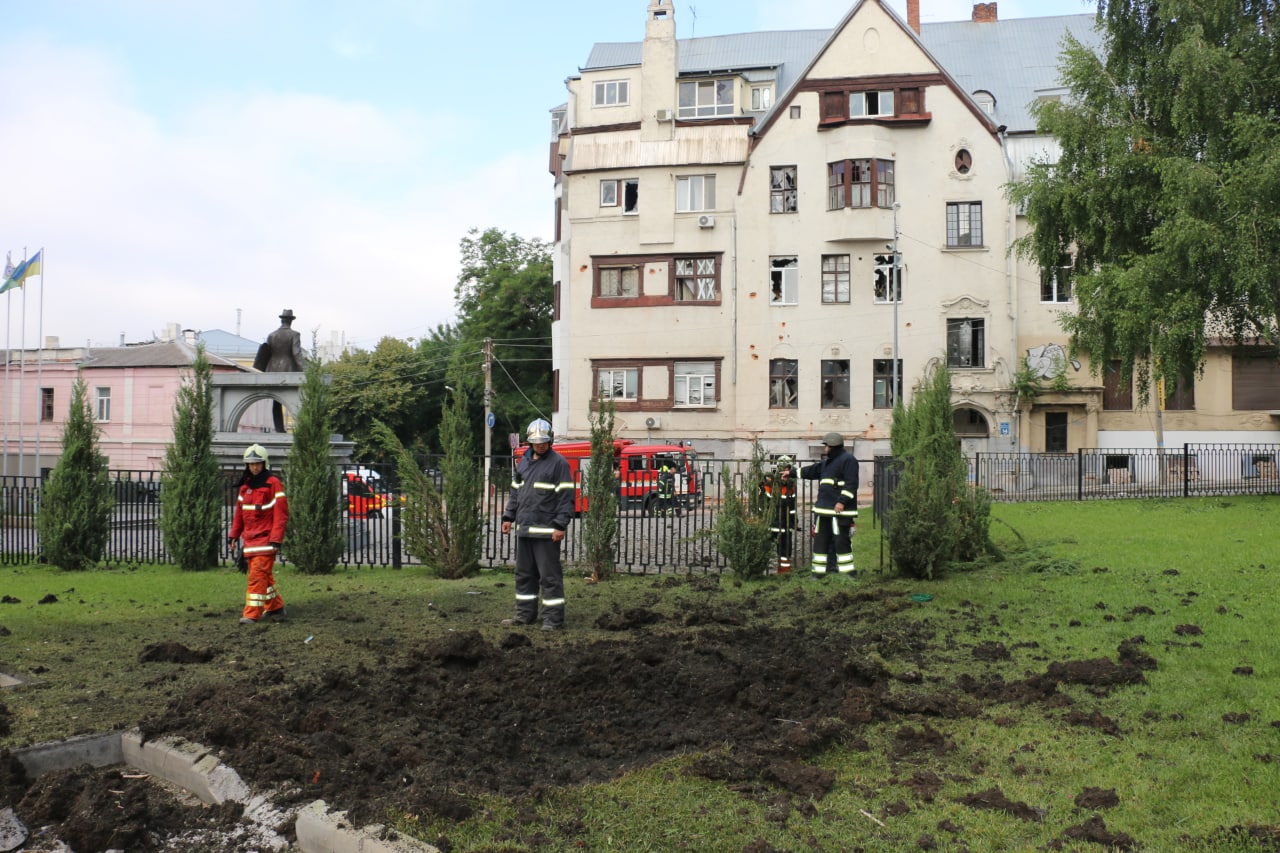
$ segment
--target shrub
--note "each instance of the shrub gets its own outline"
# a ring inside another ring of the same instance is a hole
[[[64,570],[78,570],[92,567],[101,560],[109,538],[111,517],[114,505],[107,460],[98,450],[98,431],[87,402],[83,379],[77,379],[73,386],[69,413],[62,437],[60,458],[43,487],[37,524],[43,560]]]
[[[220,466],[212,448],[214,435],[212,372],[204,345],[199,344],[189,377],[185,378],[175,397],[172,443],[166,447],[162,471],[160,497],[161,504],[160,527],[168,556],[183,570],[196,571],[214,568],[218,563],[220,545],[224,537],[221,529],[224,492]]]
[[[717,547],[737,576],[744,578],[757,578],[767,574],[775,553],[775,546],[770,529],[775,508],[761,488],[766,460],[763,448],[756,441],[748,468],[740,480],[731,474],[727,465],[722,467],[722,476],[725,487],[723,507],[715,528]]]
[[[591,433],[591,460],[580,486],[587,501],[586,513],[581,529],[584,562],[595,582],[603,579],[614,571],[618,531],[618,511],[617,480],[613,466],[615,453],[614,442],[614,404],[612,400],[597,400],[589,414]]]
[[[285,543],[289,559],[302,573],[315,575],[331,573],[342,554],[344,544],[341,526],[342,499],[338,469],[331,458],[330,437],[333,431],[331,412],[331,392],[319,361],[307,362],[303,384],[300,388],[301,402],[293,430],[293,443],[288,462],[290,518]]]

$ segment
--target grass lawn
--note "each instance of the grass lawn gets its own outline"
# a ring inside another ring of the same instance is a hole
[[[825,632],[848,645],[800,652],[879,666],[889,674],[878,715],[843,729],[831,746],[808,760],[835,778],[829,793],[804,800],[769,783],[733,784],[684,771],[718,749],[692,751],[628,769],[602,785],[550,786],[524,797],[478,796],[481,806],[462,822],[402,808],[389,816],[402,829],[431,841],[446,837],[455,850],[1032,850],[1264,851],[1280,849],[1280,644],[1275,606],[1280,597],[1279,499],[1272,497],[995,505],[992,535],[1007,559],[958,568],[930,582],[881,575],[879,534],[866,511],[855,542],[863,579],[854,587],[792,575],[741,583],[727,575],[713,588],[651,576],[618,576],[591,587],[569,570],[569,630],[553,640],[569,647],[657,636],[695,644],[712,635],[686,618],[691,606],[750,614],[746,627]],[[340,664],[351,671],[388,669],[410,649],[452,632],[478,630],[496,646],[509,632],[496,624],[512,606],[511,574],[497,569],[464,581],[437,581],[423,568],[344,569],[322,577],[279,571],[279,586],[295,618],[279,627],[238,626],[244,577],[230,570],[184,574],[172,566],[146,566],[68,574],[42,566],[0,567],[0,670],[28,683],[0,693],[0,748],[131,726],[204,682],[238,680],[275,666],[302,680]],[[1143,682],[1111,685],[1063,679],[1054,702],[1013,700],[1007,687],[1034,683],[1055,665],[1124,661],[1140,663]],[[143,661],[147,647],[171,641],[215,654],[198,666]],[[643,610],[665,617],[651,627],[610,630],[607,618]],[[931,710],[937,694],[954,701],[960,713]],[[725,730],[722,750],[733,753],[735,731]]]

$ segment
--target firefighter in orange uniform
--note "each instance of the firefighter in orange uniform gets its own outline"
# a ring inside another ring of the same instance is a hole
[[[229,536],[232,544],[243,535],[243,553],[248,562],[246,599],[240,623],[251,624],[263,619],[282,620],[286,614],[285,605],[276,588],[273,570],[276,557],[281,548],[289,516],[288,505],[282,482],[270,471],[267,451],[261,445],[253,444],[243,454],[246,468],[238,489],[237,503]]]

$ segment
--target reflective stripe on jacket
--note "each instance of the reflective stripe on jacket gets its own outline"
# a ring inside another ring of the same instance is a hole
[[[527,450],[516,467],[509,499],[502,518],[503,522],[512,522],[518,536],[550,539],[555,530],[566,530],[574,512],[575,486],[571,469],[568,462],[552,448],[540,458],[535,458],[532,449]]]
[[[815,515],[834,516],[851,519],[857,517],[857,495],[859,480],[858,461],[842,447],[830,449],[826,458],[804,467],[800,474],[802,478],[819,481],[818,494],[812,510]],[[838,502],[844,505],[844,510],[837,514],[835,506]]]
[[[243,535],[243,553],[247,556],[272,552],[271,542],[282,543],[284,538],[289,514],[287,498],[281,481],[275,475],[267,475],[264,485],[254,486],[245,481],[240,485],[235,512],[230,533],[230,538],[237,538]]]

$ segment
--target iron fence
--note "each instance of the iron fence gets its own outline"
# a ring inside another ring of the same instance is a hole
[[[1186,444],[1177,449],[1089,449],[1070,454],[1024,453],[980,453],[970,460],[970,482],[987,489],[995,501],[1051,501],[1280,493],[1280,444]],[[671,516],[656,515],[640,507],[619,509],[616,565],[619,571],[638,574],[680,571],[723,571],[729,567],[715,546],[714,529],[729,484],[741,493],[748,463],[739,461],[709,463],[702,459],[701,493]],[[359,473],[384,499],[375,513],[351,503],[346,485],[342,494],[343,566],[406,566],[418,561],[404,550],[400,530],[403,508],[395,469],[389,466],[347,466],[340,473]],[[104,562],[110,565],[168,561],[159,525],[163,504],[159,471],[110,471],[115,503]],[[0,479],[0,563],[10,565],[34,562],[40,552],[36,519],[41,503],[41,478],[6,476]],[[481,563],[490,567],[514,564],[514,537],[501,534],[501,517],[510,493],[511,459],[491,459],[491,481],[482,499]],[[897,460],[887,456],[874,459],[871,509],[858,520],[864,525],[885,523],[899,472]],[[798,529],[792,539],[792,564],[806,567],[812,548],[806,531],[817,483],[797,480]],[[223,532],[230,530],[240,468],[224,471]],[[570,524],[562,553],[569,566],[582,561],[581,518]],[[230,563],[230,553],[222,553],[223,563]]]

